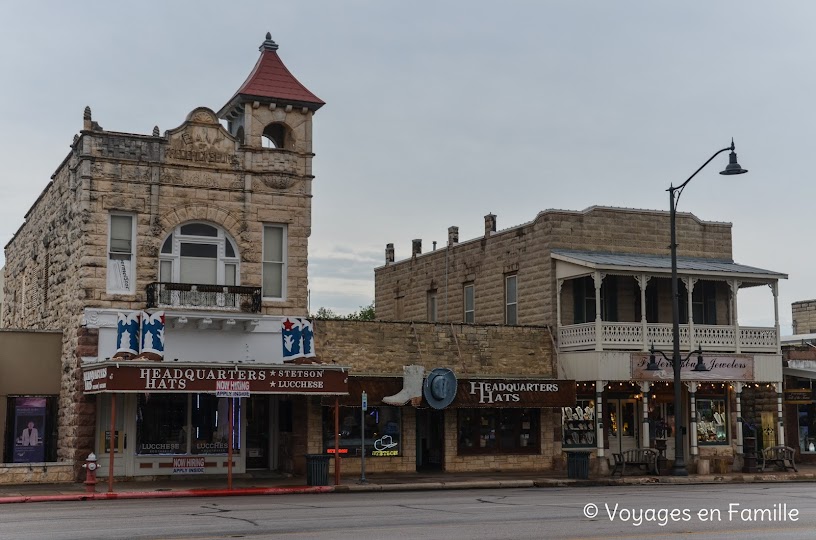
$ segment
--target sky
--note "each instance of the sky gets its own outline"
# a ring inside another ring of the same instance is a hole
[[[727,164],[727,153],[717,158],[688,185],[677,208],[704,220],[732,222],[734,261],[790,275],[779,286],[779,313],[783,334],[791,333],[791,302],[816,298],[811,272],[816,256],[809,243],[815,187],[807,168],[814,131],[816,72],[812,69],[816,38],[812,28],[816,7],[813,2],[736,0],[677,2],[585,0],[428,1],[336,0],[259,1],[19,2],[0,0],[0,103],[5,104],[0,139],[0,240],[6,245],[68,151],[88,104],[95,120],[107,130],[150,134],[155,124],[163,131],[180,125],[189,111],[201,105],[217,110],[235,93],[256,62],[266,31],[280,45],[279,55],[293,74],[327,104],[314,115],[313,225],[309,249],[310,311],[324,306],[344,315],[374,301],[374,268],[383,264],[385,244],[394,242],[397,261],[411,256],[411,239],[422,239],[426,252],[435,240],[444,247],[449,225],[459,226],[461,242],[483,234],[484,214],[496,213],[499,230],[528,222],[544,209],[582,210],[593,205],[668,210],[668,186],[680,184],[715,152],[735,141],[740,162],[750,174],[729,177],[716,174]],[[773,296],[768,286],[739,291],[739,319],[742,326],[774,326]]]

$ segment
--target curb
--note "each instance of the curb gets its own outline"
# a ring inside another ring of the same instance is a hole
[[[334,491],[334,486],[312,486],[308,487],[266,488],[216,489],[196,489],[172,491],[145,491],[110,493],[86,493],[51,495],[43,495],[0,497],[0,504],[50,502],[64,502],[110,500],[153,499],[203,497],[215,497],[273,495],[326,493]]]

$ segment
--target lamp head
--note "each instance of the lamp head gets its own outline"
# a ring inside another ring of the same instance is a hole
[[[737,161],[737,156],[735,152],[735,148],[734,143],[732,138],[731,151],[729,157],[729,163],[724,170],[719,173],[722,175],[734,175],[743,174],[748,172],[748,170],[742,168]]]
[[[693,369],[694,372],[705,372],[709,371],[709,370],[704,363],[702,354],[702,350],[698,350],[697,363]]]
[[[649,358],[649,362],[646,367],[646,371],[658,371],[661,369],[656,362],[654,345],[652,344],[651,350]]]

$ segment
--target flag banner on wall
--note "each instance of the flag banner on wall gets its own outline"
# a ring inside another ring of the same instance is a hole
[[[137,312],[127,314],[118,312],[116,351],[112,358],[131,358],[139,353],[139,345],[140,314]]]
[[[16,397],[15,402],[15,432],[13,462],[18,463],[45,462],[44,450],[44,443],[46,411],[46,398],[40,397]]]
[[[281,330],[283,349],[283,357],[284,361],[292,360],[305,357],[314,357],[315,355],[313,344],[313,327],[312,322],[304,318],[287,317],[283,319]]]
[[[164,339],[165,321],[165,311],[152,313],[142,312],[141,317],[141,347],[140,356],[152,360],[159,360],[163,359],[165,338]]]

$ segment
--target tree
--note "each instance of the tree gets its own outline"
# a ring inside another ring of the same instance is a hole
[[[365,321],[372,321],[376,319],[374,302],[373,302],[367,306],[360,306],[360,309],[345,316],[341,316],[331,309],[321,306],[313,316],[315,319],[341,319]]]

